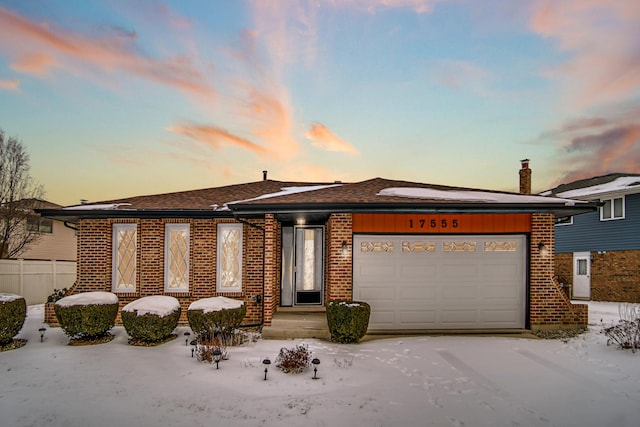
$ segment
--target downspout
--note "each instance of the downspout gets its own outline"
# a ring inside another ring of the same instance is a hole
[[[64,220],[63,225],[67,228],[68,228],[77,232],[77,227],[71,226],[69,222],[65,221]]]
[[[261,226],[254,224],[240,218],[234,216],[234,219],[243,224],[245,224],[253,228],[257,229],[261,231],[263,236],[263,245],[262,268],[262,272],[263,278],[262,282],[261,307],[261,323],[241,325],[241,326],[246,327],[256,327],[263,326],[264,322],[264,304],[265,282],[265,267],[264,250],[266,243],[266,237],[265,228]]]

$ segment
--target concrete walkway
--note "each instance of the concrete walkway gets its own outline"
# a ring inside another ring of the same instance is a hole
[[[265,326],[262,330],[262,337],[265,339],[283,339],[306,338],[330,339],[324,307],[310,311],[311,310],[289,309],[280,307],[277,313],[273,316],[271,326]]]

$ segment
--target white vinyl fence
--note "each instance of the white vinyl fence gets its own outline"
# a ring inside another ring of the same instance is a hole
[[[55,289],[70,288],[76,280],[76,261],[65,261],[15,260],[1,259],[0,264],[0,292],[17,294],[24,297],[28,305],[41,304],[46,302],[47,298]]]

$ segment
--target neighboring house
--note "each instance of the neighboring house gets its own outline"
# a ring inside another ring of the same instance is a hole
[[[59,220],[41,217],[33,211],[39,209],[62,209],[60,205],[37,199],[25,199],[20,202],[22,212],[13,222],[17,235],[16,242],[29,242],[20,251],[17,244],[11,247],[12,251],[16,248],[17,253],[12,253],[13,258],[5,259],[0,259],[0,292],[6,292],[18,294],[24,296],[29,305],[45,303],[49,295],[56,289],[70,288],[75,281],[76,275],[77,241],[74,227]],[[36,240],[31,240],[30,233],[35,233]]]
[[[561,281],[569,286],[572,298],[586,300],[640,302],[640,174],[613,173],[561,185],[540,194],[556,197],[594,201],[602,203],[598,211],[574,217],[566,216],[559,218],[556,225],[556,273]]]
[[[75,227],[67,224],[63,221],[56,220],[39,216],[29,218],[26,225],[30,231],[34,231],[40,233],[40,238],[34,243],[29,245],[17,258],[37,260],[77,261],[77,241]],[[46,201],[39,201],[38,205],[43,209],[60,209],[62,206]]]
[[[587,325],[587,305],[573,305],[553,278],[554,216],[568,216],[596,210],[595,204],[531,195],[460,188],[377,178],[357,183],[280,182],[266,179],[262,181],[200,190],[146,196],[40,211],[44,217],[75,223],[78,229],[78,282],[75,292],[102,290],[116,292],[122,305],[143,296],[160,294],[178,297],[183,307],[183,322],[187,306],[196,299],[220,295],[244,300],[248,307],[245,324],[269,325],[280,307],[322,307],[332,300],[353,299],[371,303],[370,330],[539,329]]]

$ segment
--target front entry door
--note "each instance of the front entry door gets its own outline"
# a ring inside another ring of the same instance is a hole
[[[282,249],[281,306],[306,305],[323,305],[324,257],[324,229],[320,226],[298,226],[294,227],[282,227]]]
[[[590,252],[575,252],[573,255],[573,288],[572,297],[576,299],[583,299],[590,300]]]

